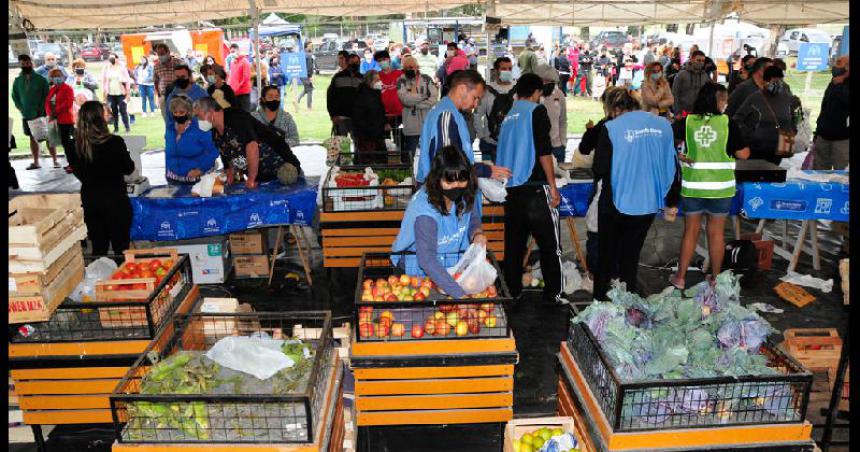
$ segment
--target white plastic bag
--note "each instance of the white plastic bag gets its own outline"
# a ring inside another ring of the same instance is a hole
[[[199,181],[193,185],[191,191],[192,193],[204,198],[212,197],[213,188],[218,175],[214,172],[210,172],[201,176]]]
[[[563,293],[569,295],[573,294],[577,290],[581,289],[583,281],[576,264],[570,261],[564,261],[562,266],[563,284]]]
[[[803,118],[797,126],[797,131],[793,147],[793,151],[795,154],[807,152],[812,142],[813,134],[809,119],[810,113],[809,108],[803,108]]]
[[[49,121],[47,116],[44,116],[27,121],[28,127],[30,131],[30,136],[37,142],[47,141],[48,135],[48,125]]]
[[[488,287],[496,282],[497,274],[497,270],[487,261],[486,254],[486,246],[473,244],[472,243],[454,267],[448,269],[449,274],[453,275],[459,273],[461,275],[456,280],[466,294],[471,295],[484,291]]]
[[[292,366],[296,363],[281,351],[284,340],[276,340],[259,337],[247,337],[229,336],[221,339],[206,353],[207,357],[221,365],[231,369],[249,374],[261,380],[266,380],[281,370]]]
[[[500,203],[505,201],[507,193],[505,186],[506,181],[500,181],[493,179],[480,177],[482,178],[478,178],[478,184],[484,196],[490,201]]]
[[[85,277],[73,291],[69,298],[76,302],[83,302],[85,296],[90,299],[94,299],[95,286],[96,282],[109,279],[118,267],[115,261],[106,257],[101,257],[87,266],[85,270]]]

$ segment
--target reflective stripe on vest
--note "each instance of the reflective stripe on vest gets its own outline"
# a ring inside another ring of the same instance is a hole
[[[726,154],[726,148],[728,140],[728,117],[724,115],[688,115],[685,120],[686,124],[685,138],[688,151],[688,156],[694,163],[682,164],[682,175],[681,194],[686,197],[703,198],[727,198],[735,195],[735,160]]]

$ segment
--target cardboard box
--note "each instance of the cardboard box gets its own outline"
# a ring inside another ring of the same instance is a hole
[[[188,254],[191,262],[193,284],[219,284],[224,283],[231,269],[232,262],[229,258],[230,254],[225,236],[214,236],[205,238],[170,242],[153,242],[155,246],[174,248],[181,254]]]
[[[265,230],[252,230],[239,233],[230,234],[229,237],[231,251],[233,255],[258,255],[267,253]]]
[[[236,277],[246,277],[257,278],[268,277],[269,271],[269,256],[264,254],[262,255],[233,255],[233,264]]]

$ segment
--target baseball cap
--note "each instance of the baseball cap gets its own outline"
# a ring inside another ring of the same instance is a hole
[[[559,82],[559,75],[558,71],[553,68],[545,63],[541,63],[535,68],[534,73],[539,76],[543,81]]]

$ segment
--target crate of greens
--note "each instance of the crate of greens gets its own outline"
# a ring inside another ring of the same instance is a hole
[[[118,442],[124,443],[311,443],[321,425],[325,395],[334,362],[330,311],[317,312],[192,314],[175,318],[175,328],[151,344],[113,391],[110,402]],[[319,334],[301,336],[308,328],[319,329]]]
[[[416,188],[411,168],[407,165],[371,165],[369,166],[335,166],[330,170],[323,188],[323,206],[324,212],[338,212],[405,209]]]

